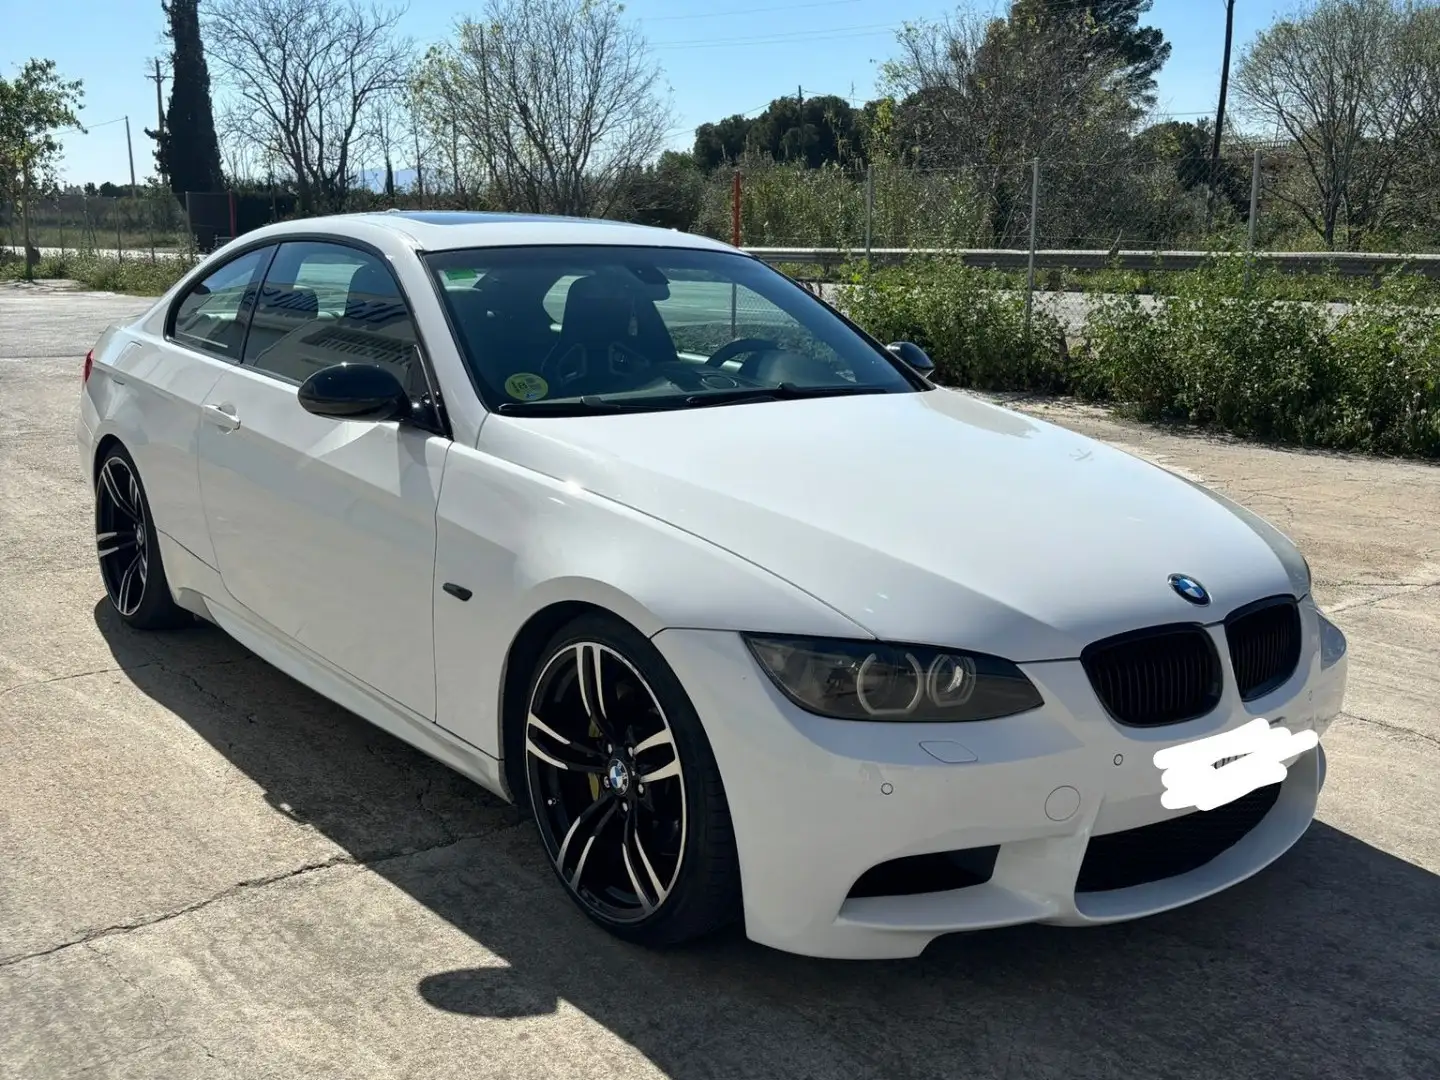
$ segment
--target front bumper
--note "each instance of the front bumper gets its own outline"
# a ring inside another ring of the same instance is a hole
[[[1202,864],[1167,877],[1105,891],[1076,890],[1092,840],[1199,812],[1163,808],[1155,751],[1232,729],[1261,716],[1294,730],[1323,732],[1339,711],[1346,679],[1345,639],[1306,601],[1301,605],[1304,643],[1300,667],[1288,682],[1259,701],[1241,703],[1227,667],[1227,695],[1207,717],[1161,728],[1126,728],[1108,718],[1077,660],[1021,665],[1045,698],[1044,707],[1019,717],[969,724],[861,723],[829,720],[801,711],[779,693],[735,633],[666,629],[653,639],[687,690],[705,727],[725,784],[740,859],[747,936],[784,951],[823,957],[868,959],[916,956],[938,935],[1031,922],[1090,926],[1145,916],[1199,900],[1253,875],[1291,847],[1310,825],[1326,769],[1319,745],[1292,759],[1273,805],[1232,845]],[[984,883],[905,895],[849,895],[867,870],[911,855],[992,849],[993,869]]]

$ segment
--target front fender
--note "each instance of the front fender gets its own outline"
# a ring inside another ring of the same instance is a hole
[[[609,610],[650,637],[664,629],[755,630],[817,636],[870,637],[861,627],[821,601],[761,567],[692,534],[585,490],[458,444],[447,458],[438,505],[434,624],[437,686],[437,723],[494,757],[501,755],[500,704],[505,658],[517,635],[533,616],[559,603],[582,602]],[[470,599],[462,602],[444,588],[448,584],[470,591]]]

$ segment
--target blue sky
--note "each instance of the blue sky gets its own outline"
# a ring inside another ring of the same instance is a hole
[[[957,4],[926,0],[800,0],[776,5],[757,0],[628,0],[627,13],[638,20],[669,80],[676,117],[673,146],[689,146],[695,125],[738,112],[756,113],[779,94],[835,94],[861,101],[872,95],[879,63],[894,53],[894,34],[903,22],[957,11]],[[124,182],[128,174],[123,116],[129,115],[139,178],[154,171],[150,144],[142,129],[155,123],[155,85],[145,78],[148,58],[165,55],[160,0],[0,0],[0,66],[8,77],[30,56],[53,58],[66,76],[83,78],[87,94],[82,118],[89,132],[66,135],[62,177],[69,182]],[[1224,0],[1157,0],[1146,21],[1161,28],[1174,50],[1159,78],[1159,111],[1189,119],[1214,110],[1223,42]],[[459,16],[479,9],[460,0],[410,0],[403,31],[422,44],[443,39]],[[1247,0],[1236,5],[1236,49],[1288,7],[1293,0]],[[1002,14],[1009,6],[1002,0],[973,0],[959,8]]]

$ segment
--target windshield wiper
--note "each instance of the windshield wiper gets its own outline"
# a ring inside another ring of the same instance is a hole
[[[646,401],[611,401],[597,395],[587,395],[579,398],[563,400],[524,402],[507,402],[496,407],[499,413],[514,415],[598,415],[642,411],[656,411],[684,406],[684,399],[670,396]]]
[[[571,416],[664,411],[682,408],[732,404],[765,400],[779,400],[886,393],[886,388],[853,385],[808,387],[786,382],[770,387],[746,387],[681,396],[669,395],[641,399],[611,400],[599,395],[588,395],[577,398],[528,402],[506,402],[497,407],[498,412],[509,415],[532,415]]]
[[[762,400],[791,400],[795,399],[887,393],[887,389],[883,387],[849,385],[808,387],[789,382],[784,382],[772,387],[744,387],[728,390],[694,394],[684,399],[687,406],[720,405]]]

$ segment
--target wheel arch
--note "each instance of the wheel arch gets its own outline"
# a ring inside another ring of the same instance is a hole
[[[104,458],[111,448],[118,446],[125,450],[129,453],[128,449],[120,438],[112,433],[108,433],[99,439],[96,444],[91,465],[92,487],[98,481],[99,471]]]

